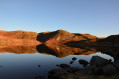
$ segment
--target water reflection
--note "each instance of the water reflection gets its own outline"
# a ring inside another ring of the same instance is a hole
[[[56,45],[52,46],[48,46],[44,44],[39,44],[41,45],[33,46],[16,46],[8,47],[0,48],[0,53],[11,52],[9,53],[22,54],[32,54],[37,52],[47,55],[53,55],[57,57],[65,57],[69,55],[89,55],[97,52],[97,50],[92,48],[79,48],[71,47],[64,45],[59,45],[61,46]]]
[[[57,57],[65,57],[69,55],[88,55],[98,52],[94,49],[90,48],[84,48],[86,49],[80,48],[71,47],[64,45],[59,45],[47,46],[43,44],[39,45],[36,47],[38,52],[41,53],[48,55],[53,55]]]
[[[93,54],[97,52],[99,52],[110,55],[111,56],[115,58],[113,59],[119,59],[117,55],[119,55],[119,49],[115,47],[72,47],[64,45],[55,45],[49,46],[51,45],[39,44],[41,45],[29,46],[12,46],[0,48],[0,53],[6,53],[6,52],[18,54],[31,54],[39,52],[40,53],[47,55],[52,55],[58,57],[65,57],[71,55],[88,55]]]
[[[38,52],[37,51],[36,46],[12,46],[10,47],[6,47],[0,48],[0,53],[11,52],[9,53],[22,54],[30,54]]]
[[[112,59],[110,60],[114,61],[113,57],[110,56],[106,54],[102,54],[104,53],[103,51],[105,51],[98,48],[82,47],[72,47],[64,45],[53,45],[53,46],[41,44],[40,45],[34,46],[18,46],[8,47],[0,48],[0,66],[4,66],[2,67],[0,67],[0,79],[34,79],[34,78],[38,79],[38,78],[43,76],[47,77],[49,71],[55,68],[63,67],[62,64],[67,64],[67,68],[69,64],[71,68],[72,67],[77,67],[81,68],[85,66],[85,62],[81,63],[81,60],[86,60],[89,64],[92,57],[93,56],[97,55],[104,58],[108,59]],[[116,50],[118,49],[114,49],[112,50]],[[103,53],[101,53],[102,50]],[[12,72],[12,73],[9,72],[13,71]],[[66,65],[65,66],[66,68]]]

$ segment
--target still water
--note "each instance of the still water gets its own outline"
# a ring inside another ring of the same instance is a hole
[[[34,79],[38,76],[43,76],[47,77],[48,75],[48,71],[53,70],[51,69],[60,68],[55,65],[60,64],[67,64],[71,66],[72,67],[77,67],[82,68],[83,66],[77,62],[81,59],[88,60],[86,61],[90,62],[91,57],[97,55],[102,57],[106,59],[112,59],[110,60],[114,61],[113,57],[110,56],[102,53],[100,52],[96,52],[92,54],[86,55],[77,55],[73,54],[62,57],[57,57],[53,55],[48,53],[49,54],[37,52],[35,53],[29,52],[31,53],[26,52],[28,53],[22,53],[22,52],[19,54],[14,53],[10,52],[1,52],[0,55],[0,79]],[[70,64],[70,60],[71,62],[73,57],[75,57],[78,59],[72,64]]]

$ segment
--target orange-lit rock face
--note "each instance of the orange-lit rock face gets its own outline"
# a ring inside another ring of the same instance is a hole
[[[76,41],[87,40],[81,36],[77,36],[72,33],[70,33],[66,31],[62,30],[55,31],[56,33],[56,34],[49,38],[50,39],[45,42],[48,44],[52,44],[65,43],[71,41]]]
[[[92,42],[96,42],[99,38],[96,37],[96,36],[88,34],[84,34],[78,33],[73,33],[77,36],[81,36],[87,40],[88,41]]]
[[[0,31],[0,48],[10,46],[17,46],[15,45],[20,46],[31,46],[40,44],[40,42],[36,40],[37,34],[38,33],[32,32],[18,31],[10,31],[12,32],[6,31]]]
[[[29,39],[36,40],[36,38],[38,34],[39,33],[34,32],[20,31],[1,31],[0,29],[0,36],[8,37],[9,38],[14,39],[12,38],[17,39]]]
[[[74,32],[75,35],[84,37],[85,38],[90,40],[91,39],[97,39],[97,37],[93,35],[87,34],[75,33]]]
[[[89,41],[90,38],[90,41],[96,41],[97,37],[95,36],[94,36],[87,34],[74,34],[63,30],[59,30],[51,32],[45,32],[39,33],[39,34],[34,32],[20,31],[1,31],[0,29],[0,44],[3,45],[13,45],[11,46],[18,45],[37,45],[43,43],[48,44],[52,44],[50,45],[54,44],[58,44],[58,45],[62,43],[66,43],[72,41]]]
[[[74,34],[76,33],[71,33],[64,30],[56,30],[58,31],[48,32],[43,32],[38,34],[37,39],[37,40],[46,44],[52,45],[53,44],[57,44],[58,45],[72,41],[85,41],[92,42],[96,42],[98,38],[95,36],[88,34],[82,34],[78,33]]]

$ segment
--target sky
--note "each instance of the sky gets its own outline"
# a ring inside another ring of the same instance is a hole
[[[91,33],[89,34],[95,35],[99,37],[104,37],[115,34],[119,34],[119,0],[0,0],[0,30],[13,31],[18,30],[31,31],[38,32],[53,31],[61,29],[74,33]]]

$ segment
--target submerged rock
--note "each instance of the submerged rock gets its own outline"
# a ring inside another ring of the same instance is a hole
[[[74,61],[70,61],[70,64],[73,64]]]
[[[71,66],[66,64],[65,64],[61,64],[59,65],[55,65],[62,68],[69,68]]]
[[[78,58],[75,57],[73,57],[72,60],[74,61]]]
[[[41,65],[38,65],[38,67],[41,67]]]
[[[81,64],[84,66],[87,66],[89,64],[86,60],[80,59],[79,62]]]

